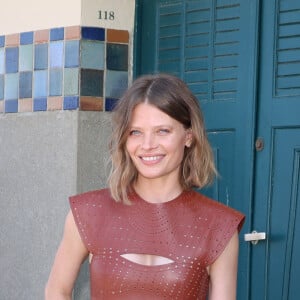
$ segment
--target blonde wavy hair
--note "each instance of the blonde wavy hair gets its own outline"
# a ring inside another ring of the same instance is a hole
[[[108,179],[108,183],[112,197],[117,201],[122,201],[128,204],[130,203],[128,195],[133,184],[137,178],[138,173],[126,149],[126,143],[133,111],[138,104],[147,102],[181,123],[187,129],[191,129],[193,137],[192,142],[190,147],[186,147],[183,160],[181,165],[180,184],[184,190],[189,189],[194,187],[201,188],[212,182],[217,172],[216,171],[212,151],[206,135],[202,113],[197,100],[184,82],[180,79],[171,75],[165,74],[158,74],[156,75],[148,75],[142,76],[136,79],[117,104],[112,113],[112,132],[110,144],[111,164],[111,171]]]

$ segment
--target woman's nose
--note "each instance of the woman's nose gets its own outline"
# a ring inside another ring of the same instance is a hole
[[[148,149],[152,149],[157,147],[157,140],[154,134],[144,134],[142,142],[142,148],[148,150]]]

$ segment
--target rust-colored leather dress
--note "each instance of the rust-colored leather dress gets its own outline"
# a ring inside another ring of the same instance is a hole
[[[171,300],[205,300],[208,292],[209,282],[207,267],[214,262],[224,249],[236,230],[240,230],[245,217],[239,212],[206,197],[194,191],[185,191],[179,196],[171,201],[159,204],[148,203],[133,192],[130,196],[133,205],[126,205],[115,202],[111,197],[108,189],[104,189],[75,196],[70,198],[71,208],[82,239],[86,247],[93,255],[90,266],[91,288],[91,300],[160,300],[164,299]],[[170,259],[169,263],[157,265],[145,265],[134,262],[123,257],[124,254],[149,254]]]

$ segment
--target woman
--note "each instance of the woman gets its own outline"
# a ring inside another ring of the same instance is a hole
[[[194,187],[202,188],[213,180],[216,173],[211,150],[205,132],[202,115],[196,99],[184,83],[178,78],[168,75],[155,75],[141,77],[135,81],[119,102],[113,113],[113,132],[110,146],[112,166],[109,182],[109,189],[94,191],[70,198],[71,212],[67,215],[64,233],[46,288],[46,299],[71,299],[72,289],[81,264],[90,255],[91,299],[96,300],[174,299],[187,300],[197,299],[204,300],[209,295],[209,300],[233,300],[236,296],[236,286],[238,251],[238,234],[245,217],[240,213],[194,191]]]

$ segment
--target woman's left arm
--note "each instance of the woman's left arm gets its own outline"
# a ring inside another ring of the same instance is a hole
[[[210,266],[209,270],[210,278],[210,285],[209,300],[235,300],[236,298],[237,272],[239,243],[238,231],[232,237],[228,244],[224,250],[214,263]]]

